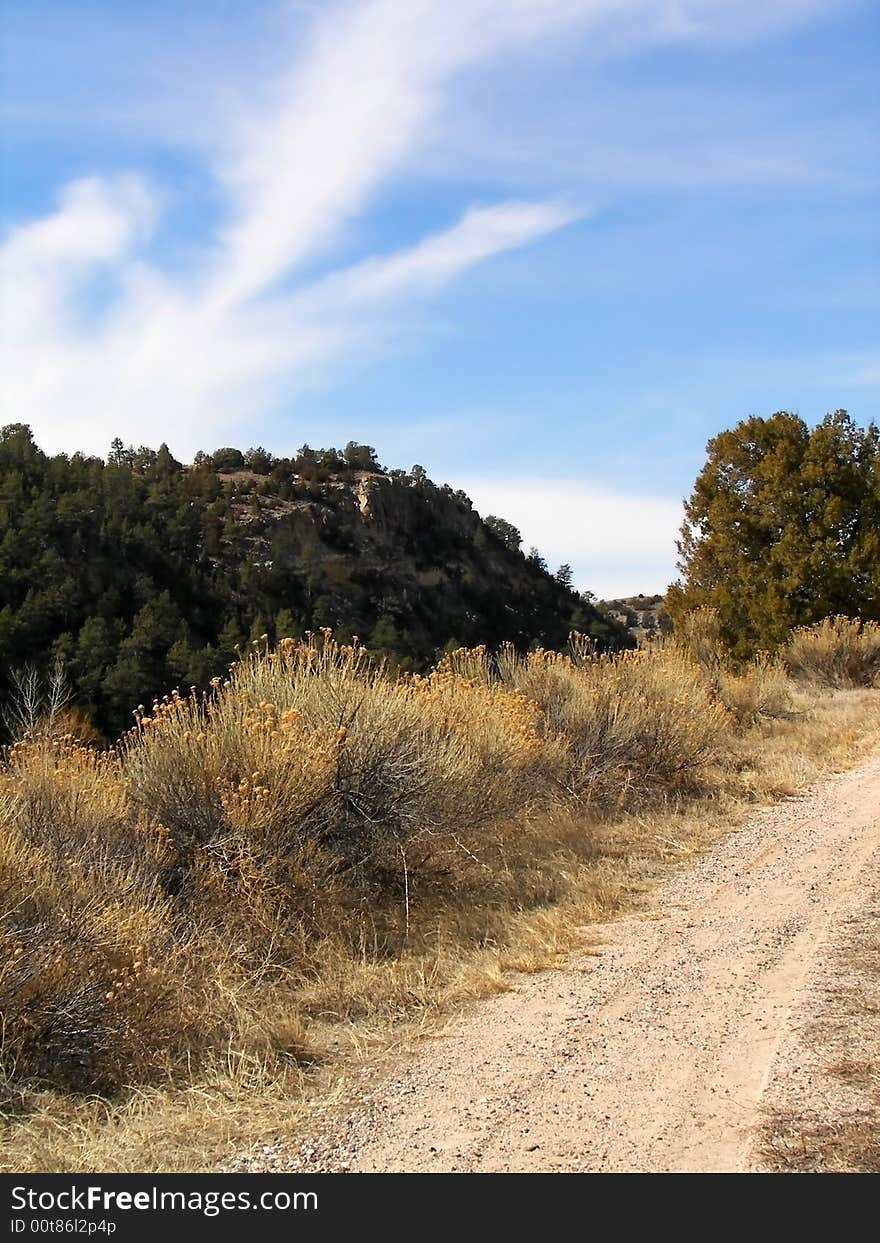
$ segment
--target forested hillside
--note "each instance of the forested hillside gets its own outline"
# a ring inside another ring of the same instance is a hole
[[[254,640],[300,635],[306,630],[330,626],[341,640],[355,635],[405,669],[422,667],[451,645],[498,644],[561,646],[575,627],[607,646],[628,646],[627,634],[572,590],[566,566],[554,578],[535,551],[524,557],[516,529],[498,519],[481,520],[465,494],[432,484],[422,468],[384,472],[370,447],[350,443],[344,451],[303,449],[293,458],[276,458],[262,449],[199,454],[189,467],[175,460],[167,448],[134,450],[115,440],[107,460],[79,455],[45,455],[22,424],[0,431],[0,680],[29,662],[45,668],[60,657],[76,699],[109,735],[129,726],[133,707],[177,686],[204,685]]]

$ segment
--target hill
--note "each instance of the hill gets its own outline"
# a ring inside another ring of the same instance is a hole
[[[344,641],[355,635],[400,668],[423,668],[448,647],[474,644],[562,647],[571,628],[590,634],[603,648],[631,645],[625,630],[548,571],[539,554],[523,555],[517,531],[502,520],[479,517],[465,493],[431,483],[423,469],[384,471],[371,447],[350,443],[344,451],[304,448],[292,458],[276,458],[262,448],[201,454],[188,467],[175,460],[164,444],[159,450],[127,448],[115,440],[108,458],[44,454],[26,426],[14,424],[0,431],[0,680],[17,667],[62,661],[77,701],[108,734],[129,726],[132,708],[178,686],[206,685],[247,645],[329,626]]]
[[[665,598],[661,595],[647,595],[639,594],[634,596],[600,601],[598,605],[599,609],[612,620],[626,629],[632,639],[641,644],[653,637],[671,632],[672,622],[665,605]]]

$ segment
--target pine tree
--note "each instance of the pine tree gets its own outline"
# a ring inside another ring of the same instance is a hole
[[[495,534],[502,543],[512,551],[517,552],[521,550],[522,538],[520,531],[512,524],[501,518],[488,514],[483,520],[483,525]]]
[[[243,458],[238,450],[218,451],[224,474],[202,453],[188,469],[176,462],[167,446],[134,448],[115,438],[106,459],[79,454],[48,456],[39,449],[26,425],[12,424],[0,430],[0,701],[9,690],[9,670],[31,662],[43,668],[57,654],[65,659],[77,704],[87,707],[107,738],[130,726],[132,707],[176,686],[205,685],[248,648],[248,636],[296,637],[318,625],[330,625],[336,635],[374,635],[401,667],[424,668],[453,633],[465,643],[562,645],[579,606],[537,563],[524,574],[520,557],[507,554],[461,493],[431,484],[421,466],[376,485],[388,502],[382,519],[363,515],[338,450],[302,448],[301,459],[310,482],[296,479],[292,459],[273,459],[255,497],[253,484],[228,475]],[[373,448],[352,442],[347,448],[350,463],[379,470]],[[852,555],[876,579],[876,550],[863,538]],[[248,464],[264,470],[268,462],[259,448],[249,451]],[[519,547],[519,533],[507,524],[500,531],[510,547]],[[331,471],[337,476],[329,486],[321,481]],[[607,637],[614,623],[599,621]]]
[[[95,704],[98,700],[103,682],[115,660],[118,637],[103,616],[97,615],[87,619],[77,635],[74,649],[69,659],[69,670],[79,689],[89,703]]]
[[[296,623],[291,610],[282,607],[275,616],[274,627],[274,632],[276,641],[286,638],[291,638],[296,637],[299,632],[299,628]]]
[[[878,542],[876,487],[878,436],[876,427],[858,428],[844,411],[835,411],[810,432],[801,418],[783,411],[768,418],[750,418],[709,441],[706,461],[686,506],[679,546],[682,580],[669,589],[666,604],[675,621],[695,607],[710,606],[718,610],[725,639],[739,655],[783,643],[791,628],[839,612],[874,618],[880,615],[880,598],[877,591]]]

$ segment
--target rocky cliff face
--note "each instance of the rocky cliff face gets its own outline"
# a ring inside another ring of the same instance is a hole
[[[409,477],[360,472],[353,478],[334,478],[306,487],[306,495],[290,501],[256,493],[231,496],[231,510],[246,535],[249,557],[258,577],[293,615],[293,624],[308,614],[311,623],[353,633],[375,646],[398,651],[414,665],[433,659],[449,642],[561,646],[572,628],[584,630],[611,647],[627,643],[623,630],[558,582],[544,569],[508,547],[487,528],[465,494]],[[226,485],[232,491],[241,476],[227,476]]]

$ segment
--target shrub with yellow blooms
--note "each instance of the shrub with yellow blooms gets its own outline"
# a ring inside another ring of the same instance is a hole
[[[721,646],[715,618],[705,610],[673,641],[615,655],[597,655],[589,639],[573,634],[568,652],[458,649],[425,675],[394,674],[357,643],[337,644],[328,631],[251,652],[204,692],[172,693],[136,711],[134,727],[108,750],[60,717],[50,727],[31,729],[4,752],[0,766],[0,1020],[3,1084],[54,1085],[66,1091],[114,1093],[126,1084],[173,1077],[254,1031],[299,1031],[295,997],[334,996],[334,973],[357,972],[410,951],[412,935],[439,939],[449,901],[472,903],[477,934],[489,936],[493,908],[552,899],[562,884],[546,825],[564,819],[590,847],[591,811],[681,801],[698,791],[755,726],[790,713],[791,686],[786,669],[827,684],[868,684],[880,667],[880,626],[838,618],[795,633],[782,661],[767,655],[737,666]],[[420,933],[415,932],[420,902],[426,911]],[[277,1025],[288,1010],[297,1020]]]

